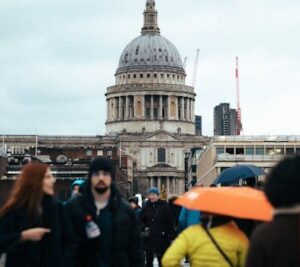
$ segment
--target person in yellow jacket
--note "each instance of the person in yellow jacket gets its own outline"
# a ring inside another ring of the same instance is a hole
[[[244,267],[248,246],[248,240],[246,236],[230,218],[221,216],[208,216],[203,219],[202,224],[190,226],[179,235],[165,253],[162,259],[162,267],[180,267],[182,259],[186,256],[189,258],[191,267]]]

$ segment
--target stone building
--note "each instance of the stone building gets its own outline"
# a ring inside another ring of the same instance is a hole
[[[198,183],[208,186],[214,182],[214,181],[221,172],[230,167],[240,164],[247,164],[254,165],[263,169],[267,174],[273,166],[280,160],[287,156],[296,154],[300,154],[300,136],[294,136],[220,136],[214,137],[203,153],[202,153],[198,162],[197,173]]]
[[[143,194],[149,186],[157,186],[167,193],[182,193],[187,182],[185,178],[186,174],[185,159],[193,148],[203,146],[206,142],[203,137],[195,135],[195,121],[194,108],[196,95],[193,88],[185,83],[186,75],[179,52],[173,44],[161,35],[157,20],[157,13],[154,0],[147,0],[144,15],[144,25],[141,30],[141,34],[127,45],[121,54],[118,67],[115,74],[115,85],[107,88],[106,98],[107,110],[106,131],[108,136],[115,136],[123,153],[128,154],[135,158],[137,162],[134,176],[135,186]]]

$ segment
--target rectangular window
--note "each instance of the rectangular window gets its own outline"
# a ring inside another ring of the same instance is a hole
[[[157,74],[155,72],[154,74],[154,78],[157,78]]]
[[[136,74],[133,74],[133,78],[136,78]]]
[[[148,78],[150,78],[150,74],[148,72],[147,77]]]
[[[246,155],[254,155],[254,147],[250,146],[247,146],[246,149]]]
[[[244,148],[240,147],[236,147],[236,155],[243,155],[244,153]]]
[[[140,78],[143,78],[143,74],[140,74]]]
[[[103,151],[102,150],[98,150],[97,152],[97,156],[103,156]]]
[[[161,78],[164,78],[164,74],[162,72],[161,74]]]
[[[86,156],[92,156],[93,155],[92,150],[87,150],[86,152]]]
[[[256,155],[264,155],[264,147],[262,146],[257,146],[256,149]]]
[[[216,147],[216,154],[224,154],[224,147]]]
[[[226,150],[227,155],[228,154],[232,154],[233,156],[234,152],[234,148],[232,147],[227,147]]]
[[[158,162],[160,163],[164,163],[166,160],[166,152],[165,148],[159,148],[158,151]]]
[[[286,155],[293,155],[294,153],[294,148],[292,147],[287,147],[286,150]]]

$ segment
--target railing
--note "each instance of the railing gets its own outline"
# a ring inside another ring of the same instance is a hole
[[[260,142],[300,142],[300,135],[250,135],[248,136],[217,136],[213,137],[213,142],[249,142],[253,141]]]
[[[222,154],[218,154],[216,157],[216,162],[219,161],[277,161],[281,160],[284,156],[285,155],[240,155]]]

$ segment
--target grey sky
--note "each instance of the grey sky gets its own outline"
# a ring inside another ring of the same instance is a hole
[[[114,84],[114,75],[122,49],[140,33],[143,12],[146,0],[84,0],[1,0],[0,5],[0,134],[105,134],[105,88]],[[234,78],[235,56],[240,57],[240,78],[242,117],[245,134],[300,134],[297,108],[300,98],[300,54],[299,50],[300,44],[299,30],[300,26],[300,2],[295,0],[282,1],[276,0],[217,0],[213,1],[191,0],[156,0],[159,16],[159,24],[162,35],[170,40],[177,47],[183,59],[187,55],[187,84],[191,83],[196,49],[200,48],[200,53],[196,91],[196,113],[203,115],[203,134],[212,135],[213,119],[213,107],[221,102],[229,102],[235,107],[235,82]]]

